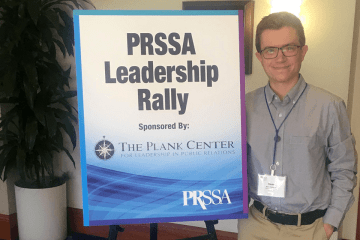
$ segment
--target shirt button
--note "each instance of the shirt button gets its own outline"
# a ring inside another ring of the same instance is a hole
[[[294,104],[297,102],[294,100],[293,103]]]
[[[278,116],[281,118],[283,116],[281,112]]]
[[[281,164],[278,162],[276,162],[276,165],[279,166]]]
[[[276,101],[278,98],[279,97],[275,97]]]

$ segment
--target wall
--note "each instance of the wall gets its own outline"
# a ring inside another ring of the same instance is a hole
[[[305,16],[305,30],[309,47],[309,51],[303,64],[302,72],[305,78],[308,82],[326,89],[338,95],[347,101],[348,97],[349,75],[352,44],[355,6],[356,0],[348,0],[340,4],[338,0],[305,0],[300,14]],[[140,0],[136,1],[128,0],[92,0],[97,9],[170,9],[179,10],[182,6],[182,0]],[[74,169],[71,162],[67,159],[63,161],[59,160],[59,166],[64,171],[71,170],[71,179],[68,183],[67,191],[68,195],[68,206],[75,208],[82,208],[81,181],[80,158],[79,148],[77,147],[73,153],[77,167]],[[254,56],[253,63],[253,74],[246,77],[246,92],[250,91],[267,83],[267,79],[260,64]],[[256,26],[262,17],[270,13],[270,9],[269,0],[255,0],[255,18],[254,25]],[[222,221],[216,228],[228,231],[237,232],[236,225],[236,220]],[[73,68],[72,74],[75,79],[75,72]],[[72,87],[76,88],[74,80]],[[202,223],[197,223],[201,226],[205,225]],[[71,63],[74,60],[68,59]],[[352,227],[349,231],[353,232]],[[76,100],[72,103],[76,104]],[[356,238],[346,237],[350,239]]]
[[[6,182],[2,182],[1,180],[0,185],[0,214],[7,215],[9,215],[9,208],[7,186]]]
[[[9,215],[9,210],[8,195],[7,186],[6,182],[4,182],[0,181],[0,214]],[[1,116],[1,107],[0,109],[0,118]],[[0,145],[1,147],[1,142]]]
[[[351,113],[351,122],[352,132],[354,137],[357,141],[356,148],[357,153],[360,154],[360,126],[359,122],[360,118],[360,104],[359,106],[360,98],[360,48],[359,44],[360,32],[360,0],[356,0],[356,10],[354,32],[352,57],[350,77],[348,109]],[[356,200],[354,204],[350,209],[343,222],[342,234],[341,236],[345,239],[356,239],[356,229],[357,225],[359,193],[359,187],[360,178],[359,174],[358,175],[358,183],[354,191],[354,195]],[[359,173],[360,169],[360,165],[358,163],[358,173]],[[360,232],[360,229],[357,230]]]
[[[304,75],[312,78],[312,82],[321,87],[328,90],[341,97],[347,102],[348,90],[348,84],[350,72],[350,66],[352,46],[355,9],[355,0],[350,1],[346,1],[346,4],[341,4],[337,1],[314,1],[306,0],[303,4],[301,13],[306,14],[305,30],[309,46],[309,50],[303,65],[302,71]]]

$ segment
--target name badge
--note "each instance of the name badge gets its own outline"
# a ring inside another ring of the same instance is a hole
[[[286,177],[282,176],[269,175],[265,174],[266,175],[260,175],[259,173],[258,178],[258,195],[263,196],[276,197],[281,198],[285,198]]]

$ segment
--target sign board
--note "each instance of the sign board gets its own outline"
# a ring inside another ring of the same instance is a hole
[[[84,226],[205,220],[232,219],[247,217],[246,132],[245,122],[243,35],[242,11],[124,11],[102,10],[74,10],[74,17],[80,136]]]

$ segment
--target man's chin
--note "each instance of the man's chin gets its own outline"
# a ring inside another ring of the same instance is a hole
[[[296,78],[292,78],[290,75],[286,74],[282,75],[278,75],[275,77],[270,78],[270,82],[277,83],[287,83],[294,82],[291,80],[297,81],[297,79]]]
[[[276,82],[287,82],[289,80],[289,76],[285,75],[281,75],[279,76],[278,74],[277,76],[272,78],[273,81]]]

